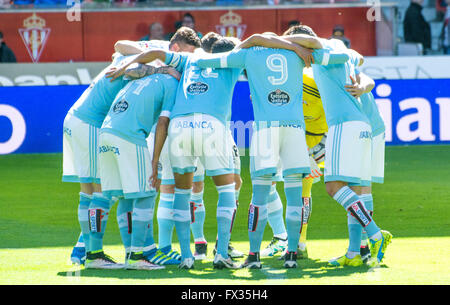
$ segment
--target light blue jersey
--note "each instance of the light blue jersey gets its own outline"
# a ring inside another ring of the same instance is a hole
[[[116,66],[128,56],[117,55],[111,64],[100,73],[96,77],[90,85],[84,92],[74,105],[70,109],[76,117],[85,122],[98,128],[100,128],[106,115],[107,114],[116,95],[128,82],[122,76],[111,82],[111,78],[106,78],[105,73],[111,68]]]
[[[145,50],[156,49],[169,50],[170,41],[156,40],[150,40],[148,41],[139,41],[138,44],[139,47]]]
[[[361,121],[369,123],[367,116],[363,113],[361,101],[353,97],[350,93],[346,91],[345,85],[352,85],[351,77],[355,78],[355,67],[357,67],[361,58],[356,53],[346,48],[342,41],[335,39],[327,40],[321,39],[323,46],[331,51],[340,51],[347,52],[351,59],[343,64],[338,64],[323,66],[315,64],[312,65],[313,69],[314,78],[320,92],[325,112],[328,127],[348,121]]]
[[[362,105],[363,112],[365,113],[369,120],[372,130],[372,136],[374,137],[384,132],[385,132],[385,125],[383,120],[381,116],[377,105],[374,98],[373,94],[370,92],[361,95],[360,98]],[[361,72],[356,68],[354,73],[358,74]]]
[[[368,118],[372,129],[372,136],[374,137],[384,132],[385,132],[385,125],[378,108],[373,95],[371,92],[363,94],[360,98],[362,103],[362,107],[364,112]]]
[[[268,126],[274,122],[280,125],[288,125],[299,126],[304,129],[304,124],[302,102],[302,90],[304,62],[293,52],[285,49],[274,49],[262,47],[253,47],[248,49],[240,49],[206,59],[198,59],[198,65],[203,68],[209,67],[216,68],[244,68],[247,72],[253,106],[255,122],[263,122],[267,124],[258,124],[257,127],[262,126]],[[344,62],[348,60],[348,54],[330,56],[330,52],[321,49],[313,52],[315,62],[322,64],[328,64],[336,60],[339,62]]]
[[[171,118],[196,113],[208,114],[216,118],[220,121],[225,124],[231,115],[231,106],[233,89],[237,81],[242,69],[202,69],[197,64],[199,57],[207,54],[199,50],[193,54],[189,53],[181,53],[167,52],[165,64],[172,66],[180,72],[182,71],[181,82],[177,92],[176,102],[172,111]]]
[[[175,98],[178,85],[178,81],[171,76],[162,74],[154,74],[143,78],[131,81],[119,92],[112,105],[103,123],[100,133],[111,133],[128,141],[141,146],[147,146],[146,139],[150,132],[153,126],[157,121],[160,115],[169,116],[175,101]]]

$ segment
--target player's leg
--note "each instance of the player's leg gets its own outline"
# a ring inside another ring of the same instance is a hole
[[[260,255],[260,249],[265,227],[268,221],[268,200],[272,184],[273,175],[277,172],[277,166],[279,159],[279,140],[276,133],[272,132],[272,129],[261,125],[255,125],[250,148],[250,171],[252,179],[252,202],[249,207],[248,214],[248,231],[250,247],[248,257],[241,267],[246,268],[261,268]]]
[[[234,140],[229,132],[230,136],[230,143],[232,143],[233,162],[234,168],[234,179],[235,187],[236,209],[236,213],[234,213],[231,225],[231,232],[232,232],[237,211],[239,204],[239,198],[242,181],[240,174],[240,160],[239,151],[237,147],[234,142]],[[244,257],[244,253],[234,248],[231,243],[231,236],[230,241],[228,245],[228,256],[232,258],[232,259]],[[215,255],[217,251],[217,237],[216,239],[216,244],[213,253]]]
[[[156,190],[151,187],[148,182],[151,172],[151,155],[147,146],[138,145],[112,135],[111,136],[114,146],[118,147],[120,153],[117,157],[117,162],[119,170],[123,195],[125,199],[133,200],[132,214],[131,218],[132,228],[131,233],[130,254],[126,263],[126,269],[149,270],[160,269],[164,267],[153,264],[144,254],[144,246],[147,238],[151,238],[153,245],[153,228],[152,230],[154,205],[156,196]]]
[[[160,188],[160,198],[157,211],[158,231],[158,246],[162,253],[166,255],[171,258],[180,262],[181,256],[179,253],[172,249],[172,239],[174,227],[173,212],[174,192],[175,184],[166,185],[168,184],[162,184]]]
[[[374,207],[373,202],[372,189],[370,186],[366,186],[361,188],[361,193],[360,197],[369,213],[373,218]],[[362,230],[360,249],[360,253],[363,261],[365,264],[369,260],[371,255],[369,246],[369,242],[367,232],[364,230]]]
[[[117,164],[116,158],[119,152],[118,147],[111,143],[107,135],[101,135],[99,141],[99,149],[98,162],[105,193],[99,183],[98,185],[93,184],[93,191],[92,200],[89,207],[89,226],[90,230],[89,239],[89,252],[87,252],[86,268],[116,269],[124,266],[118,264],[110,257],[103,252],[103,238],[109,214],[110,209],[113,204],[112,196],[122,196],[122,186],[120,180],[120,173]],[[115,149],[106,149],[106,147],[115,147]]]
[[[365,179],[370,179],[370,153],[371,149],[370,138],[365,135],[370,135],[370,126],[361,122],[347,122],[343,124],[331,126],[326,143],[326,153],[327,157],[325,167],[325,179],[327,192],[331,197],[344,207],[349,214],[349,229],[359,230],[359,236],[361,236],[362,228],[357,229],[356,222],[360,224],[367,232],[376,252],[376,260],[369,263],[375,266],[383,257],[386,247],[389,243],[392,236],[389,232],[380,230],[366,208],[363,202],[357,193],[349,187],[349,183],[353,185],[363,185]],[[353,259],[346,256],[341,257],[340,260],[333,260],[329,263],[340,265],[359,265],[363,263],[358,253]],[[354,239],[352,238],[358,234],[351,231],[352,240],[360,244],[360,238]],[[353,247],[350,252],[359,252],[359,248]],[[360,188],[354,189],[360,192]],[[355,261],[355,263],[350,262],[349,260]],[[350,228],[350,224],[355,225]]]
[[[240,175],[241,169],[241,163],[240,158],[239,149],[235,143],[232,133],[230,131],[229,135],[230,141],[232,148],[233,157],[234,173],[235,192],[236,204],[236,212],[233,217],[232,225],[231,230],[233,230],[234,222],[239,205],[239,197],[242,184],[242,179]],[[231,243],[231,237],[230,242],[228,248],[228,253],[231,258],[240,258],[244,256],[244,254],[233,247]]]
[[[307,232],[309,220],[311,216],[312,210],[312,198],[311,191],[314,180],[313,178],[305,178],[302,180],[303,184],[302,196],[304,211],[304,215],[302,224],[301,233],[300,239],[298,247],[299,251],[298,256],[299,259],[304,259],[308,258],[308,254],[306,244],[307,236]]]
[[[280,165],[276,175],[273,178],[273,182],[271,188],[270,194],[268,200],[268,222],[273,232],[273,237],[271,241],[267,247],[261,252],[261,257],[272,256],[276,254],[285,252],[287,245],[287,233],[284,221],[283,214],[283,205],[280,198],[275,184],[279,181],[283,181],[281,170],[281,165]]]
[[[211,124],[212,128],[203,131],[202,156],[199,158],[205,169],[206,175],[211,176],[218,192],[218,198],[216,214],[217,224],[217,250],[214,257],[213,264],[213,268],[238,268],[229,256],[229,244],[236,208],[234,164],[232,150],[232,143],[229,136],[229,131],[222,122],[211,116],[203,116],[203,119],[207,121]]]
[[[183,128],[183,126],[194,125],[194,115],[189,116],[175,118],[170,121],[168,133],[168,145],[169,157],[173,172],[175,181],[173,212],[173,218],[180,246],[182,261],[178,268],[185,269],[190,269],[194,268],[194,259],[190,247],[190,224],[191,220],[189,203],[192,190],[193,178],[197,163],[196,150],[198,147],[194,146],[195,131],[191,128]]]
[[[182,260],[182,264],[180,264],[180,268],[185,268],[189,269],[193,267],[193,256],[190,247],[190,222],[191,218],[190,213],[190,206],[189,202],[191,195],[193,176],[193,172],[188,172],[183,174],[174,173],[175,180],[175,184],[173,210],[173,217],[176,230],[180,246]]]
[[[133,201],[132,199],[126,199],[121,196],[118,201],[116,216],[120,234],[125,250],[125,254],[126,260],[130,256],[131,241],[132,223]]]
[[[234,175],[230,173],[228,174],[218,175],[212,177],[218,192],[217,215],[217,226],[218,230],[217,239],[217,252],[215,256],[213,264],[214,268],[238,268],[229,258],[228,249],[234,218],[236,211],[235,186],[234,181]]]
[[[79,183],[81,174],[86,172],[86,167],[89,167],[89,161],[82,152],[89,149],[89,143],[85,136],[82,136],[85,131],[89,130],[88,125],[84,123],[70,113],[68,113],[65,118],[63,126],[63,174],[62,181]],[[78,218],[81,231],[78,240],[71,253],[71,261],[75,264],[84,264],[86,253],[86,244],[89,245],[88,236],[89,238],[88,214],[87,210],[89,206],[92,194],[92,188],[90,183],[81,183],[78,204]]]
[[[377,135],[373,135],[372,141],[371,160],[372,158],[371,167],[371,179],[372,183],[380,183],[380,184],[384,182],[384,175],[385,153],[385,135],[386,134],[382,133]],[[374,203],[371,186],[365,186],[367,187],[362,187],[361,192],[362,193],[361,198],[365,205],[371,216],[373,216],[374,210]],[[361,240],[361,248],[360,250],[363,261],[366,262],[369,260],[371,255],[369,245],[367,233],[364,229]]]
[[[79,200],[78,211],[78,219],[81,231],[80,235],[77,242],[72,251],[71,255],[71,259],[72,263],[77,264],[84,264],[86,257],[86,252],[89,251],[89,234],[88,211],[90,203],[92,199],[92,195],[93,191],[91,183],[81,183],[80,186]]]
[[[194,240],[195,251],[194,254],[194,259],[199,260],[206,259],[207,253],[207,242],[204,235],[204,231],[205,213],[206,215],[205,207],[203,199],[204,193],[204,184],[203,180],[198,180],[197,176],[194,176],[194,180],[192,192],[190,200],[191,225],[191,229]]]
[[[281,144],[280,157],[281,165],[283,170],[284,186],[286,198],[286,213],[285,217],[288,239],[288,245],[286,254],[284,258],[286,263],[283,265],[287,268],[293,268],[297,267],[297,250],[300,236],[304,213],[302,195],[302,180],[305,175],[311,173],[309,157],[307,149],[305,134],[304,130],[300,127],[280,127],[280,140]]]
[[[233,217],[231,225],[231,235],[233,230],[233,229],[237,212],[239,205],[239,198],[242,181],[240,174],[240,161],[238,167],[235,166],[234,180],[235,186],[235,199],[236,197],[235,206],[235,212],[233,215]],[[240,258],[244,256],[244,253],[234,248],[231,243],[231,238],[230,236],[230,241],[228,247],[228,254],[232,259],[236,258]],[[237,168],[239,169],[237,172]]]
[[[169,157],[168,146],[168,141],[166,141],[161,152],[160,161],[159,165],[161,166],[160,175],[161,182],[160,189],[160,198],[157,211],[158,231],[158,246],[162,253],[175,260],[180,261],[182,256],[179,253],[172,249],[172,240],[174,228],[173,213],[173,207],[175,183],[172,168]],[[147,139],[148,146],[151,151],[153,148],[153,142],[150,135]],[[150,246],[149,245],[146,240],[146,246]]]

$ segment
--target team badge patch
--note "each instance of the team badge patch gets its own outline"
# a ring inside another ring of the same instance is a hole
[[[100,209],[89,209],[89,228],[91,232],[101,232],[101,226],[102,210]]]
[[[355,217],[362,226],[365,227],[371,222],[371,218],[362,204],[361,201],[357,201],[350,206],[349,211],[352,215],[354,217]]]
[[[119,113],[123,112],[127,110],[129,105],[128,104],[125,100],[122,100],[118,102],[113,106],[113,112],[115,113]]]
[[[209,87],[206,83],[198,82],[194,82],[196,83],[192,83],[187,87],[187,91],[189,94],[196,95],[203,94],[207,92],[209,88]]]
[[[195,202],[190,202],[190,212],[191,220],[191,224],[195,222],[195,211],[196,207],[195,206]]]
[[[282,106],[289,103],[290,102],[290,98],[289,94],[279,89],[269,93],[268,97],[268,101],[272,104],[276,105],[277,106]]]
[[[252,204],[249,206],[248,221],[248,230],[251,232],[255,232],[257,226],[259,215],[259,207],[256,206]]]

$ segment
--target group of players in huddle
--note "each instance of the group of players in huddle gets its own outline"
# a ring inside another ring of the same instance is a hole
[[[177,264],[182,269],[194,268],[195,259],[206,259],[207,242],[204,236],[205,207],[203,201],[204,175],[210,176],[218,190],[217,217],[217,232],[213,264],[214,268],[262,268],[260,257],[281,253],[285,268],[297,268],[297,259],[307,258],[306,231],[312,208],[311,187],[323,174],[328,194],[346,209],[348,221],[349,246],[346,254],[329,261],[332,266],[378,266],[393,235],[378,228],[373,218],[372,182],[382,183],[384,175],[384,126],[371,91],[376,83],[359,70],[364,58],[338,40],[319,38],[309,26],[292,26],[281,37],[273,33],[256,34],[242,42],[210,32],[200,40],[194,31],[185,27],[180,28],[169,42],[157,41],[138,42],[122,40],[116,43],[112,63],[99,74],[69,111],[64,121],[63,158],[63,181],[81,183],[78,212],[81,234],[71,256],[73,262],[84,264],[85,268],[154,270]],[[253,131],[250,147],[250,169],[252,184],[252,199],[248,212],[249,253],[244,263],[239,266],[234,259],[245,256],[231,246],[230,241],[241,186],[239,153],[230,130],[231,108],[234,87],[241,74],[248,78],[254,115]],[[103,252],[103,238],[110,210],[118,200],[117,219],[126,254],[125,264],[118,263]],[[274,236],[270,244],[261,251],[264,230],[268,221]],[[158,247],[154,241],[153,218],[157,192],[160,193],[157,211],[158,233]],[[283,220],[283,206],[276,188],[277,181],[283,181],[286,200],[285,218]],[[174,226],[179,242],[181,254],[171,248]],[[194,238],[195,252],[191,253],[191,231]],[[318,166],[324,167],[324,175]]]

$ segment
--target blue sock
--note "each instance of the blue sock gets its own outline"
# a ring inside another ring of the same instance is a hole
[[[85,248],[85,245],[82,233],[81,234],[80,232],[79,237],[75,246],[73,247]]]
[[[360,199],[363,201],[366,208],[372,217],[373,217],[374,206],[373,205],[373,198],[372,194],[362,194],[364,195],[360,195]],[[361,240],[362,244],[366,244],[367,242],[368,236],[366,231],[364,230],[363,229]]]
[[[105,231],[110,209],[111,204],[109,199],[104,196],[100,193],[94,193],[89,208],[89,220],[90,234],[89,239],[90,243],[89,250],[91,252],[98,252],[103,250],[103,238]]]
[[[121,198],[118,205],[117,210],[117,220],[120,233],[121,237],[126,253],[130,253],[131,241],[132,223],[133,199],[127,199]]]
[[[236,211],[235,187],[234,183],[226,185],[216,187],[219,195],[217,207],[217,218],[218,230],[217,249],[217,253],[221,255],[224,258],[228,258],[228,247],[231,234],[232,224],[234,215]]]
[[[158,245],[160,249],[164,248],[171,247],[172,243],[172,237],[174,225],[173,216],[173,206],[174,194],[165,193],[161,193],[160,196],[157,213],[158,229]]]
[[[155,195],[152,196],[135,199],[133,201],[132,228],[131,241],[131,252],[139,253],[144,251],[144,247],[147,245],[148,240],[151,244],[155,244],[154,243],[152,230],[149,230],[149,224],[153,219],[153,210]]]
[[[252,182],[253,187],[252,196],[253,196],[252,203],[249,207],[248,218],[248,227],[250,246],[250,253],[260,252],[261,243],[263,238],[264,230],[267,223],[267,208],[268,198],[270,193],[270,189],[272,184],[272,179],[271,175],[266,175],[254,178]]]
[[[350,212],[347,214],[348,220],[349,244],[348,251],[351,252],[355,252],[360,253],[361,239],[361,234],[363,229],[361,225],[356,218],[352,216]]]
[[[370,237],[371,237],[380,232],[380,230],[366,209],[364,204],[356,193],[351,190],[347,185],[338,190],[333,198],[345,208],[349,212],[353,215],[364,228]]]
[[[89,237],[90,233],[89,226],[89,212],[88,212],[90,204],[92,199],[92,195],[86,194],[82,192],[79,193],[80,197],[78,211],[78,219],[80,226],[81,230],[81,234],[84,244],[87,253],[89,250]]]
[[[268,220],[269,224],[273,231],[273,235],[280,238],[285,239],[287,238],[287,233],[283,217],[283,205],[280,198],[276,188],[276,185],[272,185],[270,194],[268,200]]]
[[[181,189],[175,188],[175,192],[173,208],[173,217],[180,246],[181,253],[182,259],[191,258],[193,257],[190,247],[190,221],[191,219],[189,206],[189,201],[191,193],[191,189]]]
[[[200,241],[204,242],[205,240],[203,229],[205,220],[205,207],[203,201],[203,191],[198,193],[192,193],[190,198],[191,216],[191,222],[190,226],[195,242]]]
[[[285,193],[287,202],[286,209],[286,224],[288,239],[288,252],[296,252],[297,250],[303,218],[303,211],[302,188],[302,175],[291,175],[284,178],[285,182],[284,183]]]

